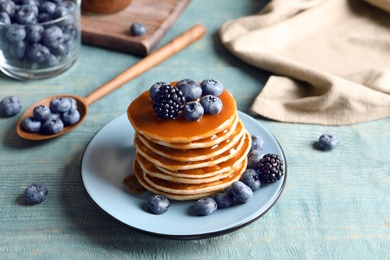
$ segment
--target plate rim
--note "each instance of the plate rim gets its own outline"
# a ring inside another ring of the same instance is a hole
[[[83,190],[88,199],[102,215],[126,228],[139,233],[150,236],[173,240],[195,240],[211,238],[224,235],[238,230],[247,226],[251,224],[266,214],[276,203],[279,199],[284,190],[286,184],[287,178],[288,167],[287,166],[287,159],[285,153],[276,137],[264,126],[259,122],[249,115],[241,111],[237,111],[240,117],[244,116],[248,119],[262,126],[273,138],[277,144],[283,156],[285,166],[285,170],[281,186],[268,206],[261,212],[253,217],[242,223],[240,223],[231,227],[216,231],[206,232],[208,233],[195,234],[177,235],[148,231],[125,223],[103,209],[91,196],[88,192],[83,178],[83,173],[82,169],[84,157],[89,146],[99,132],[109,124],[125,115],[123,114],[118,116],[111,120],[100,128],[90,139],[85,147],[80,162],[80,176]]]

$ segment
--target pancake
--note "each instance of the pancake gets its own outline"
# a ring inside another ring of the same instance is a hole
[[[231,124],[228,127],[221,131],[216,133],[209,137],[204,138],[202,139],[194,140],[188,143],[184,142],[185,143],[175,142],[177,143],[171,142],[164,142],[160,140],[152,139],[149,138],[145,136],[142,137],[146,138],[155,144],[159,144],[163,146],[172,148],[177,149],[185,150],[190,149],[202,148],[211,147],[220,143],[221,142],[226,140],[235,130],[239,120],[238,116],[236,116],[231,120]],[[140,135],[142,134],[137,133]]]
[[[193,169],[208,167],[216,165],[233,158],[237,158],[237,155],[247,153],[250,148],[251,143],[249,134],[245,132],[245,134],[239,141],[236,145],[229,150],[217,156],[211,158],[207,160],[198,161],[194,161],[190,158],[186,161],[176,161],[157,154],[149,149],[144,145],[136,138],[134,139],[134,143],[138,153],[139,153],[146,158],[151,162],[156,165],[172,171],[188,170]]]
[[[181,116],[173,120],[162,120],[157,117],[152,107],[152,102],[147,91],[143,93],[129,105],[127,112],[129,120],[135,130],[134,143],[136,150],[133,169],[136,180],[147,190],[153,193],[163,195],[170,199],[179,200],[192,200],[210,196],[230,186],[234,181],[239,180],[247,165],[247,155],[251,146],[251,138],[238,116],[235,100],[228,91],[224,90],[219,97],[223,104],[221,112],[217,114],[206,114],[200,119],[196,121],[188,121]]]
[[[241,138],[245,132],[244,128],[240,120],[239,123],[232,135],[225,137],[227,138],[223,141],[210,147],[193,149],[176,149],[168,147],[158,144],[154,143],[148,139],[139,134],[135,138],[141,142],[147,148],[154,153],[165,158],[188,163],[188,158],[191,158],[191,161],[196,161],[207,160],[215,157],[219,155],[224,153],[234,147]]]

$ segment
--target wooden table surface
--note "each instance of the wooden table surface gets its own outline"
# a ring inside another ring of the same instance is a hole
[[[255,117],[257,121],[270,130],[280,142],[288,161],[288,180],[282,196],[272,209],[257,221],[233,233],[208,239],[185,241],[167,240],[141,234],[128,229],[102,215],[91,203],[84,192],[80,176],[80,163],[85,147],[97,131],[113,119],[125,113],[130,102],[158,80],[172,81],[184,78],[202,79],[212,77],[220,79],[236,99],[239,110],[249,113],[250,105],[268,77],[268,73],[247,65],[229,53],[222,45],[218,36],[218,30],[224,21],[256,13],[268,1],[244,0],[193,0],[158,46],[162,45],[195,24],[204,24],[207,30],[205,37],[187,49],[142,75],[90,106],[87,120],[74,131],[54,140],[39,142],[31,142],[19,138],[14,131],[18,117],[0,118],[0,259],[388,259],[390,250],[390,141],[390,118],[371,122],[339,127],[281,123]],[[22,101],[24,110],[42,97],[65,93],[84,96],[138,61],[139,57],[91,46],[82,45],[79,61],[72,68],[61,75],[50,79],[21,82],[0,74],[0,96],[17,95]],[[50,191],[47,200],[37,206],[27,206],[24,202],[22,195],[26,187],[34,181],[44,182]],[[333,133],[339,137],[340,143],[338,148],[330,152],[321,152],[313,149],[313,143],[323,133]]]

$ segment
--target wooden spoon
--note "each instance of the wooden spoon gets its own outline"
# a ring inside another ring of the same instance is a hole
[[[191,28],[174,39],[154,52],[150,54],[126,70],[85,97],[85,98],[73,95],[58,95],[45,98],[35,103],[26,110],[18,121],[16,128],[17,134],[22,138],[29,140],[43,140],[53,138],[69,132],[81,124],[84,120],[88,112],[88,106],[103,97],[122,86],[124,84],[140,75],[170,57],[182,50],[202,37],[205,33],[205,29],[203,25],[196,25]],[[67,126],[60,132],[56,134],[47,135],[39,133],[31,133],[24,130],[22,126],[24,119],[33,115],[33,111],[36,106],[41,105],[49,106],[51,100],[57,97],[71,97],[76,100],[78,109],[80,113],[80,119],[78,123],[71,126]]]

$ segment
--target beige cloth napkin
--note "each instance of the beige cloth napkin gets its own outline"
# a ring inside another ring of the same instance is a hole
[[[253,112],[268,118],[283,122],[306,123],[328,125],[343,125],[379,119],[390,116],[390,12],[390,0],[273,0],[258,14],[227,22],[221,27],[220,34],[223,44],[235,55],[248,63],[273,73],[255,100],[251,108]]]

